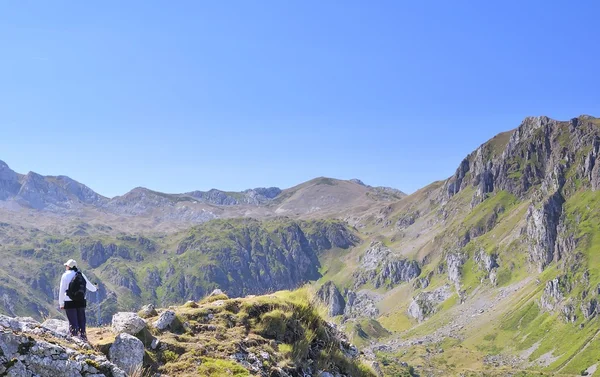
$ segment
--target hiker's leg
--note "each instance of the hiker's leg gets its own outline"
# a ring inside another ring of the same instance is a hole
[[[75,336],[78,335],[79,329],[79,325],[78,318],[77,309],[73,308],[65,309],[65,310],[69,323],[69,328],[71,336]]]
[[[86,308],[78,308],[77,311],[78,320],[79,328],[79,334],[83,339],[87,339],[86,330],[86,316],[85,312]]]

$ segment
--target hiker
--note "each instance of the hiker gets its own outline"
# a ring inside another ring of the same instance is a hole
[[[61,277],[59,293],[59,303],[60,309],[64,309],[68,319],[71,336],[76,336],[87,342],[86,327],[86,317],[85,313],[86,303],[85,296],[86,290],[96,292],[98,287],[90,282],[84,274],[78,270],[76,261],[71,259],[64,263],[66,271]]]

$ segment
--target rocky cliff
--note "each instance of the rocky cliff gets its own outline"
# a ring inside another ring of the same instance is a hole
[[[283,289],[292,289],[321,276],[319,256],[327,250],[347,250],[360,242],[353,231],[340,221],[297,221],[282,218],[264,222],[248,219],[213,221],[180,233],[159,237],[151,237],[122,235],[114,237],[60,237],[38,242],[31,247],[15,252],[12,245],[6,245],[3,253],[13,253],[13,258],[5,261],[8,275],[0,280],[0,293],[6,304],[0,311],[10,315],[32,315],[37,317],[42,313],[54,312],[60,268],[64,260],[71,258],[78,260],[86,275],[99,283],[100,290],[88,296],[92,323],[106,323],[115,311],[137,306],[142,302],[166,305],[184,300],[197,300],[216,288],[220,288],[233,297],[270,292]],[[27,283],[27,295],[18,295],[18,287]],[[26,271],[38,271],[33,275]]]

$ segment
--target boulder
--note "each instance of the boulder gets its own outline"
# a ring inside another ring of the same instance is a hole
[[[170,310],[165,310],[167,311],[162,312],[159,317],[154,323],[154,327],[162,331],[170,327],[175,319],[176,315],[174,311]]]
[[[119,312],[114,315],[112,319],[112,331],[117,334],[125,333],[127,334],[134,335],[138,333],[143,330],[146,326],[146,321],[136,314],[131,312]]]
[[[130,373],[143,365],[144,347],[143,342],[133,336],[126,333],[121,333],[116,337],[115,341],[111,346],[109,350],[109,360],[128,373]]]
[[[48,319],[42,323],[42,326],[56,333],[63,335],[68,335],[70,334],[68,321],[61,320],[55,319]]]
[[[150,304],[143,306],[139,312],[138,313],[139,316],[143,318],[147,318],[157,316],[158,314],[153,304]]]

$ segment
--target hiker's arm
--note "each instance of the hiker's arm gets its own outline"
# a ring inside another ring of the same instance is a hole
[[[67,274],[63,274],[61,278],[59,290],[59,306],[61,309],[65,307],[64,306],[66,295],[66,290],[68,286],[67,278]]]
[[[86,286],[87,290],[88,290],[92,292],[96,292],[98,288],[97,287],[95,284],[91,283],[87,277],[86,278],[85,274],[82,274],[84,278],[86,281]]]

